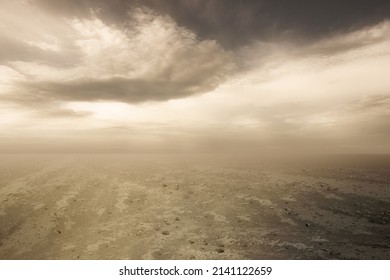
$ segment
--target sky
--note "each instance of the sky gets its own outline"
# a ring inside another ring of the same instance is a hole
[[[0,0],[0,153],[49,152],[112,152],[127,153],[150,152],[260,153],[390,153],[390,2],[375,0],[308,1],[224,0],[127,0],[104,1],[100,0]]]

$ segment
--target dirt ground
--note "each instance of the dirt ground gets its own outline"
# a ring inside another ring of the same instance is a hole
[[[80,156],[38,155],[1,155],[0,160],[0,259],[390,259],[390,157],[350,158],[344,161],[337,159],[319,162],[311,160],[299,164],[293,161],[265,163],[260,157],[251,159],[231,157],[205,157],[134,155],[86,155]]]

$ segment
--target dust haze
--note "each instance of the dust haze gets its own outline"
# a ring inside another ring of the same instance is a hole
[[[390,6],[388,1],[293,1],[204,1],[138,0],[92,1],[0,0],[0,183],[0,259],[389,259],[390,233],[390,84],[387,79],[390,68]]]

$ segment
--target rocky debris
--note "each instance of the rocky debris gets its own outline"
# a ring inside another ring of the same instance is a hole
[[[220,248],[217,248],[216,251],[218,253],[224,253],[224,249]]]
[[[328,191],[335,191],[339,189],[336,187],[331,187],[329,184],[321,182],[319,184],[321,188],[323,188],[327,190]]]
[[[164,187],[164,188],[168,186],[165,182],[164,184],[163,182],[162,187]]]
[[[169,235],[170,234],[168,230],[163,230],[161,233],[164,235]]]
[[[292,215],[296,216],[298,214],[296,213],[291,209],[289,208],[284,208],[284,213],[285,211],[288,215]]]

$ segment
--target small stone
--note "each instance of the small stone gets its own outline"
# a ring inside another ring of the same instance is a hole
[[[169,231],[165,230],[161,232],[163,235],[169,235],[170,234]]]
[[[60,234],[62,233],[61,230],[56,230],[57,233]]]
[[[163,182],[162,187],[167,187],[168,185],[164,183]]]
[[[309,227],[310,225],[311,224],[307,223],[306,222],[305,227]]]
[[[216,252],[220,253],[224,253],[224,249],[218,248],[217,247]]]

